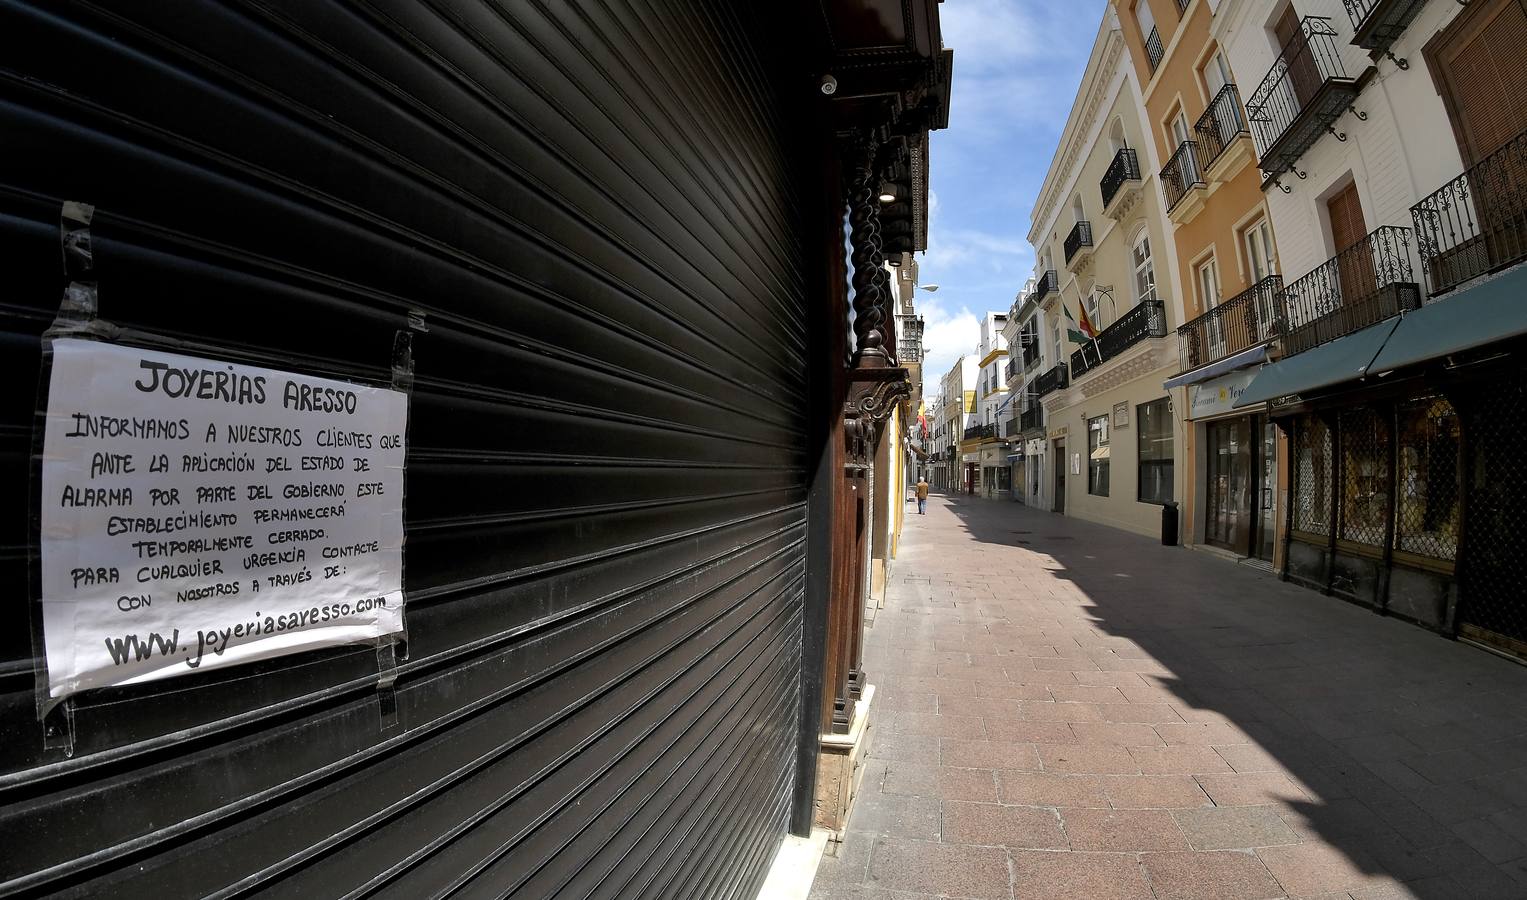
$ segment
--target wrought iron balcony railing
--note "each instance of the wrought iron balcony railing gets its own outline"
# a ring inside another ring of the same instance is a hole
[[[1104,207],[1110,204],[1126,182],[1131,180],[1138,181],[1142,179],[1136,151],[1126,147],[1119,150],[1100,181],[1100,188]]]
[[[1082,247],[1093,248],[1093,237],[1090,222],[1083,220],[1077,221],[1063,243],[1065,260],[1068,264]]]
[[[994,424],[987,424],[972,426],[965,428],[963,436],[964,440],[970,440],[992,438],[996,436]]]
[[[1233,142],[1249,132],[1237,88],[1232,82],[1224,86],[1215,96],[1195,126],[1201,161],[1204,167],[1210,168]]]
[[[1005,420],[1003,436],[1013,436],[1019,434],[1021,429],[1019,418],[1016,417]]]
[[[1358,83],[1348,76],[1340,55],[1335,32],[1328,18],[1311,16],[1302,19],[1300,30],[1284,46],[1265,78],[1246,104],[1246,112],[1258,150],[1262,169],[1273,180],[1293,168],[1299,158],[1355,100]]]
[[[1167,208],[1170,213],[1193,188],[1205,187],[1202,170],[1198,160],[1198,147],[1195,141],[1184,141],[1177,149],[1162,170],[1160,178]]]
[[[1037,281],[1036,286],[1030,297],[1030,302],[1038,303],[1051,293],[1059,290],[1058,273],[1052,269],[1044,272]]]
[[[1284,320],[1278,325],[1282,350],[1286,357],[1319,346],[1420,305],[1420,287],[1415,283],[1411,229],[1385,225],[1285,287],[1280,303]]]
[[[1096,339],[1085,344],[1071,355],[1071,376],[1073,380],[1113,359],[1131,347],[1147,339],[1163,337],[1167,334],[1164,304],[1159,300],[1147,300],[1139,303],[1116,321],[1099,333]]]
[[[1527,259],[1527,132],[1523,133],[1412,207],[1412,215],[1429,294],[1434,298],[1469,280]]]
[[[1268,277],[1178,328],[1180,360],[1180,372],[1186,372],[1246,350],[1269,340],[1277,334],[1277,327],[1282,318],[1280,303],[1283,284],[1281,276]]]
[[[1043,407],[1036,405],[1027,410],[1022,412],[1020,416],[1020,423],[1021,431],[1027,431],[1044,428]]]
[[[1184,14],[1191,0],[1177,0],[1177,7],[1179,15]]]
[[[1342,0],[1354,28],[1352,43],[1366,50],[1387,53],[1424,6],[1427,0]]]
[[[1154,26],[1146,39],[1145,46],[1151,72],[1155,72],[1159,66],[1164,56],[1164,49],[1158,29]]]
[[[1069,372],[1065,363],[1060,363],[1039,375],[1034,382],[1034,393],[1036,398],[1045,396],[1069,385]]]

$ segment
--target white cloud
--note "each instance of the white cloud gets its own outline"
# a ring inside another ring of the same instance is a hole
[[[980,319],[967,305],[953,307],[948,301],[936,299],[936,294],[920,293],[915,296],[915,311],[924,318],[923,346],[924,350],[923,371],[924,397],[932,397],[938,394],[942,377],[960,356],[976,352],[980,331]]]

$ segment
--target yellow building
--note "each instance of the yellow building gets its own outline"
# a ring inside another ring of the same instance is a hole
[[[1242,96],[1224,52],[1211,34],[1212,11],[1207,0],[1112,0],[1141,91],[1150,140],[1162,165],[1157,175],[1173,238],[1185,322],[1178,328],[1179,362],[1176,375],[1166,381],[1182,422],[1182,531],[1185,542],[1216,546],[1240,556],[1273,562],[1281,466],[1286,454],[1279,430],[1269,422],[1265,409],[1232,409],[1233,403],[1262,366],[1276,330],[1276,297],[1282,289],[1275,242]]]

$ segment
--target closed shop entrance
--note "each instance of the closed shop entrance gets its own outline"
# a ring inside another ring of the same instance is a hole
[[[1274,491],[1276,483],[1276,430],[1262,414],[1206,423],[1207,451],[1206,483],[1206,542],[1242,555],[1272,561],[1274,534]]]

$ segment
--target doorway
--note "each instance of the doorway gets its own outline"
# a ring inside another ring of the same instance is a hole
[[[1206,519],[1205,542],[1240,555],[1271,561],[1274,541],[1274,500],[1276,484],[1276,429],[1261,414],[1206,423],[1207,466],[1206,471]]]
[[[1054,457],[1056,461],[1054,468],[1056,475],[1054,497],[1052,511],[1064,514],[1065,510],[1066,486],[1066,448],[1064,440],[1056,440],[1054,444]]]

